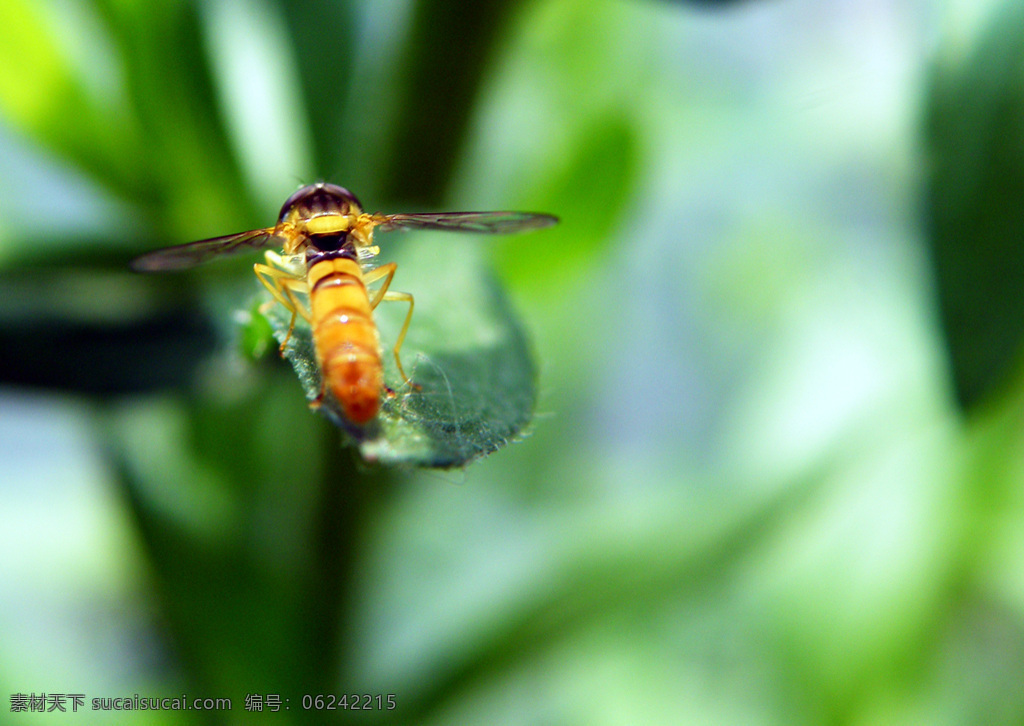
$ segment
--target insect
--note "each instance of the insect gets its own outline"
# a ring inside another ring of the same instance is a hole
[[[492,234],[512,233],[550,226],[559,220],[551,215],[516,212],[461,212],[402,214],[365,213],[353,193],[337,185],[321,182],[300,188],[283,203],[276,226],[212,238],[152,251],[133,260],[130,266],[138,272],[161,272],[185,269],[217,257],[272,246],[283,251],[265,251],[266,264],[255,263],[254,272],[273,297],[291,313],[289,329],[280,349],[283,354],[299,314],[310,323],[322,382],[320,394],[311,405],[318,407],[329,389],[352,424],[366,425],[378,414],[382,392],[389,389],[384,384],[380,341],[372,312],[381,301],[407,302],[409,308],[393,349],[397,369],[407,386],[416,388],[401,365],[400,350],[413,315],[413,295],[389,289],[398,265],[394,261],[374,267],[372,261],[379,253],[372,234],[399,229],[430,229]]]

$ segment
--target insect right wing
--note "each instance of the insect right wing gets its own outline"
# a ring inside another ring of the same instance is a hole
[[[139,272],[159,272],[179,270],[189,268],[207,261],[213,258],[261,248],[273,241],[281,242],[281,238],[274,234],[275,228],[266,228],[212,238],[155,250],[142,255],[131,261],[131,268]]]
[[[429,229],[487,234],[508,234],[547,227],[557,223],[558,219],[552,215],[533,213],[505,211],[501,212],[457,212],[375,215],[380,231],[385,232],[397,229]]]

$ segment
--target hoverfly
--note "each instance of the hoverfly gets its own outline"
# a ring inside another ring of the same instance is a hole
[[[218,256],[258,249],[271,245],[283,249],[280,254],[272,250],[265,251],[266,264],[255,263],[254,272],[273,297],[291,313],[290,327],[280,350],[283,354],[299,314],[311,324],[316,357],[321,373],[321,392],[312,405],[319,406],[329,389],[352,424],[365,425],[377,415],[384,384],[379,334],[371,313],[381,301],[408,302],[409,308],[393,349],[397,368],[407,386],[415,387],[402,366],[399,353],[412,317],[414,302],[412,294],[389,290],[398,264],[391,262],[375,267],[371,262],[380,250],[373,242],[373,230],[432,229],[491,234],[505,234],[541,228],[557,223],[555,216],[520,212],[462,212],[403,214],[365,213],[355,195],[340,186],[321,182],[300,188],[283,203],[276,226],[207,239],[149,252],[131,261],[133,270],[145,272],[162,272],[188,268]],[[367,286],[380,280],[380,285],[371,291]],[[308,305],[299,296],[306,296]]]

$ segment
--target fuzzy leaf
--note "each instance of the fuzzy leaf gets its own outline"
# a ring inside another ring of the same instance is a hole
[[[460,466],[496,450],[515,437],[530,420],[536,397],[535,369],[527,340],[500,286],[487,269],[473,240],[451,240],[449,235],[420,234],[410,238],[404,255],[387,257],[401,262],[393,287],[415,293],[416,309],[401,352],[403,366],[420,390],[410,390],[398,374],[391,348],[407,309],[404,304],[380,305],[374,315],[381,327],[385,380],[395,395],[384,394],[379,417],[364,428],[351,424],[330,395],[318,409],[354,442],[367,462],[447,468]],[[294,368],[310,402],[319,396],[322,384],[309,326],[300,316],[284,354]],[[291,315],[279,305],[267,313],[278,341],[285,339]]]

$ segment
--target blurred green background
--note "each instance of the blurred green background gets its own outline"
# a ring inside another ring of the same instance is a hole
[[[0,677],[6,713],[13,693],[86,694],[75,723],[110,723],[92,697],[231,697],[232,710],[143,712],[118,723],[480,723],[496,724],[1019,723],[1024,721],[1024,108],[1024,6],[1017,0],[751,0],[727,3],[644,0],[507,0],[478,4],[421,0],[0,0]],[[530,334],[539,367],[537,415],[526,436],[461,472],[363,467],[329,423],[310,413],[295,375],[272,354],[253,362],[240,353],[239,328],[258,288],[248,259],[165,278],[132,276],[125,262],[146,249],[271,224],[284,198],[316,178],[350,187],[370,210],[525,209],[559,214],[561,226],[532,236],[456,244],[413,235],[382,245],[384,261],[420,243],[435,246],[432,267],[402,266],[394,283],[423,299],[445,288],[445,256],[485,253]],[[395,694],[395,710],[304,710],[303,695]],[[245,712],[245,696],[278,695],[289,708],[273,715]],[[12,713],[10,723],[55,723],[60,715]]]

